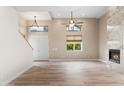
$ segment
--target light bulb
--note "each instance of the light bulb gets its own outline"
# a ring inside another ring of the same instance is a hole
[[[75,22],[72,20],[70,20],[70,24],[73,24]]]

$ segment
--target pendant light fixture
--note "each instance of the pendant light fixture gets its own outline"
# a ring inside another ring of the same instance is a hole
[[[34,21],[32,25],[30,26],[33,27],[37,27],[38,29],[39,26],[36,19],[36,16],[34,16]]]
[[[84,22],[83,21],[79,22],[76,21],[73,16],[73,11],[71,11],[70,14],[70,18],[68,22],[69,23],[62,23],[62,25],[69,25],[69,27],[74,27],[76,25],[82,25]]]
[[[71,19],[69,21],[69,25],[70,27],[74,27],[75,23],[74,19],[73,18],[73,14],[71,10]]]

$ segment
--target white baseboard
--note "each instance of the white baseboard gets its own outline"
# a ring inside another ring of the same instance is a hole
[[[102,59],[98,59],[98,61],[105,63],[107,63],[107,61]]]
[[[1,84],[0,85],[1,86],[5,86],[9,85],[10,82],[18,77],[26,71],[33,66],[33,64],[29,66],[19,73],[16,74],[16,75],[12,77],[8,80],[7,80]]]
[[[98,61],[98,59],[49,59],[49,61]]]

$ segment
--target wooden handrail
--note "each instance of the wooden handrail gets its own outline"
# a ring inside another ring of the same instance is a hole
[[[21,35],[26,41],[28,44],[32,49],[33,51],[33,48],[27,39],[26,39],[24,34],[19,31],[18,31]]]

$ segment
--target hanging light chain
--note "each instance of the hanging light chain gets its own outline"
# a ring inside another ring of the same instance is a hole
[[[38,28],[39,26],[36,20],[36,16],[34,16],[34,21],[32,25],[32,27],[36,25],[34,25],[35,23]]]

